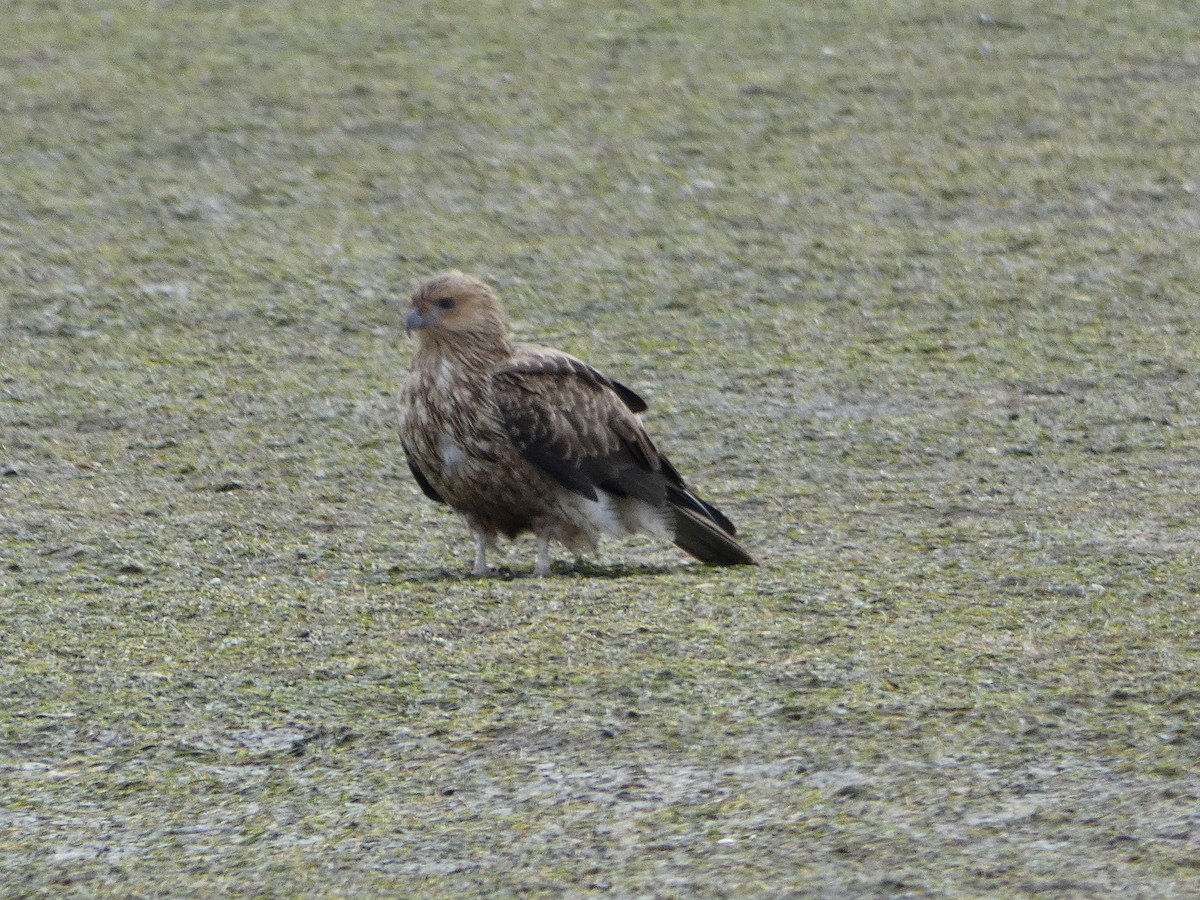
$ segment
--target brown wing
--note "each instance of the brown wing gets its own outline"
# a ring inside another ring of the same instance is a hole
[[[717,508],[694,495],[669,460],[657,450],[634,413],[647,407],[638,395],[571,356],[543,348],[519,347],[510,363],[493,373],[493,392],[504,426],[520,455],[571,491],[595,501],[600,490],[616,496],[635,498],[670,511],[676,545],[705,562],[720,565],[754,564],[754,559],[736,542],[734,525]]]
[[[647,406],[635,393],[569,355],[543,348],[519,347],[510,362],[493,374],[494,395],[506,430],[521,456],[546,472],[566,488],[594,501],[599,488],[621,497],[630,496],[661,506],[665,499],[668,481],[664,475],[662,458],[634,414]]]

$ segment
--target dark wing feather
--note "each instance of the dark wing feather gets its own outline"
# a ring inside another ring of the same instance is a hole
[[[430,482],[417,466],[411,453],[405,447],[405,455],[407,463],[411,473],[421,489],[428,498],[439,503],[447,503],[432,486]]]
[[[511,434],[518,443],[521,456],[548,474],[565,487],[589,500],[596,501],[598,497],[593,481],[580,465],[574,464],[550,441],[537,438],[537,423],[518,415],[508,419]]]

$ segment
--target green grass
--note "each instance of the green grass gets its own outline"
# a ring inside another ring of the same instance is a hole
[[[1198,511],[1197,147],[1194,17],[1176,4],[642,3],[75,4],[11,2],[0,62],[0,827],[0,894],[21,896],[611,894],[619,896],[1189,896],[1200,874]],[[428,274],[452,265],[490,277],[523,336],[564,347],[631,385],[650,400],[649,427],[698,489],[732,515],[762,567],[709,572],[652,543],[606,544],[599,558],[535,580],[530,541],[502,555],[508,577],[469,581],[466,529],[411,484],[395,433],[397,393],[409,355],[395,304]]]

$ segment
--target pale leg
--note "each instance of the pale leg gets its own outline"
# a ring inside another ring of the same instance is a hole
[[[492,574],[492,570],[488,567],[486,559],[487,545],[487,540],[485,535],[479,532],[473,532],[476,550],[474,563],[471,575],[477,577],[481,577]]]
[[[550,543],[550,539],[538,535],[536,539],[537,545],[537,561],[535,567],[534,574],[538,576],[546,576],[550,574],[551,566],[549,549]]]

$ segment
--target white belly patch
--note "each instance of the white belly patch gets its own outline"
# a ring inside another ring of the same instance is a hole
[[[456,468],[464,462],[466,458],[464,451],[456,444],[448,433],[443,432],[439,440],[438,451],[445,471],[450,471]]]

